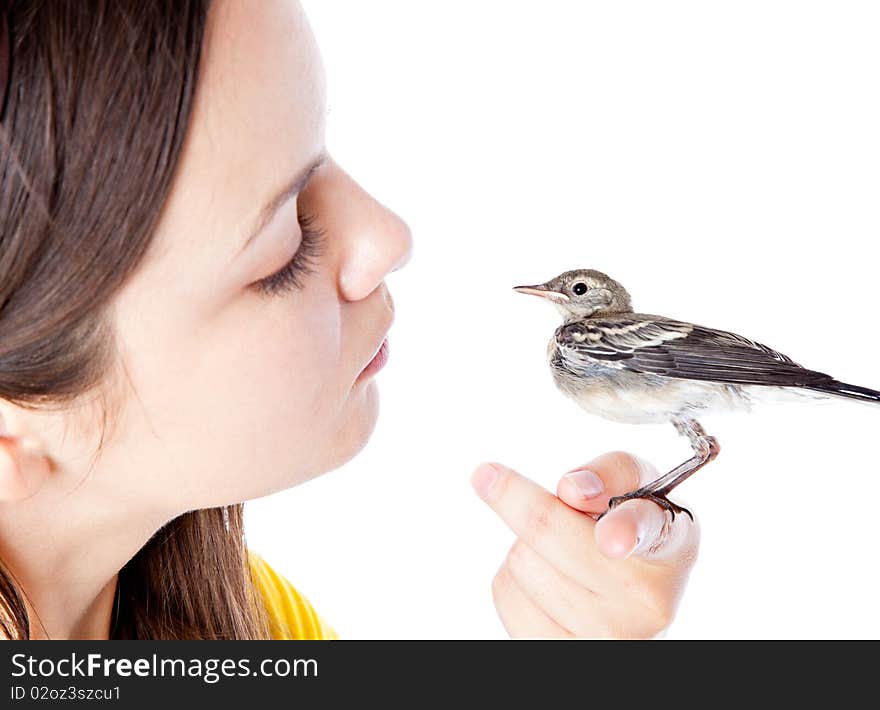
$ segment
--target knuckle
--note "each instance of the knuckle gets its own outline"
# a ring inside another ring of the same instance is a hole
[[[655,612],[647,614],[640,624],[635,628],[637,638],[651,638],[659,634],[669,627],[672,621],[672,616]]]
[[[675,604],[668,593],[662,593],[656,589],[646,595],[646,603],[641,625],[643,634],[652,636],[666,629],[672,622],[675,612]]]
[[[631,578],[623,581],[629,600],[628,606],[634,612],[629,615],[625,630],[627,635],[634,638],[649,638],[666,629],[674,619],[677,603],[677,593],[674,584],[670,586],[669,580],[662,577],[653,577],[645,578],[640,576],[635,579]]]
[[[511,583],[511,578],[504,564],[494,576],[491,585],[492,596],[496,606],[505,596],[507,591],[510,587]]]
[[[527,574],[527,570],[530,565],[532,551],[521,539],[517,539],[511,547],[507,555],[506,566],[514,577],[521,577]]]
[[[524,524],[526,533],[532,540],[546,535],[553,525],[556,499],[542,496],[528,506]]]
[[[617,473],[620,483],[628,490],[634,489],[653,478],[653,466],[648,462],[632,453],[620,450],[610,452],[609,456]]]

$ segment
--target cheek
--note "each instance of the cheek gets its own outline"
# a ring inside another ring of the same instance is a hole
[[[217,361],[215,375],[201,385],[215,388],[215,408],[232,410],[214,413],[218,430],[229,432],[232,439],[225,456],[240,463],[235,468],[248,472],[254,480],[262,476],[295,478],[315,467],[317,454],[328,445],[347,400],[350,366],[343,358],[338,310],[334,304],[315,304],[309,309],[293,310],[289,307],[274,308],[268,317],[251,321],[250,334],[236,339],[232,347],[227,347],[225,358]]]
[[[338,308],[328,306],[309,310],[292,318],[270,321],[263,332],[254,335],[252,346],[239,354],[239,367],[248,372],[253,392],[239,391],[236,396],[247,402],[249,411],[255,408],[267,415],[290,435],[311,437],[339,406],[347,389],[345,378],[346,364],[343,359]]]
[[[286,488],[316,474],[345,427],[340,423],[350,418],[352,370],[343,353],[338,301],[333,298],[307,300],[304,291],[300,308],[290,296],[258,302],[251,299],[197,325],[167,321],[160,327],[130,329],[126,336],[126,369],[136,392],[129,397],[120,436],[104,458],[107,465],[130,470],[139,496],[159,497],[171,507],[204,507],[240,501]]]

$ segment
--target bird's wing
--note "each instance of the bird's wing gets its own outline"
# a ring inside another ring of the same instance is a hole
[[[587,319],[566,324],[557,329],[555,336],[557,348],[569,367],[576,368],[597,364],[644,373],[651,373],[676,378],[713,381],[725,383],[788,386],[810,386],[831,381],[831,376],[804,368],[788,357],[766,346],[733,333],[668,319],[636,315],[602,319]]]

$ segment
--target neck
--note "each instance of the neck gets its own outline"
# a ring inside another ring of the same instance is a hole
[[[32,639],[108,639],[119,571],[169,518],[166,514],[133,509],[132,502],[96,492],[85,484],[70,491],[45,490],[26,500],[0,507],[0,558],[26,600]]]

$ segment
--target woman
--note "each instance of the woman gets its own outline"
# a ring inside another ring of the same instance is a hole
[[[0,245],[0,561],[0,633],[8,638],[329,638],[336,634],[294,588],[244,543],[241,502],[290,487],[342,465],[365,445],[378,414],[375,375],[384,362],[394,307],[383,278],[408,260],[412,240],[405,222],[359,187],[327,153],[324,141],[324,79],[317,48],[300,6],[292,0],[157,0],[150,2],[14,1],[8,11],[11,65],[2,121],[2,241]],[[652,636],[668,625],[696,552],[698,530],[680,515],[671,526],[654,504],[633,500],[595,523],[610,497],[657,473],[633,457],[614,452],[562,478],[556,497],[503,466],[486,464],[474,472],[474,488],[518,535],[493,584],[496,605],[507,630],[517,636]]]

